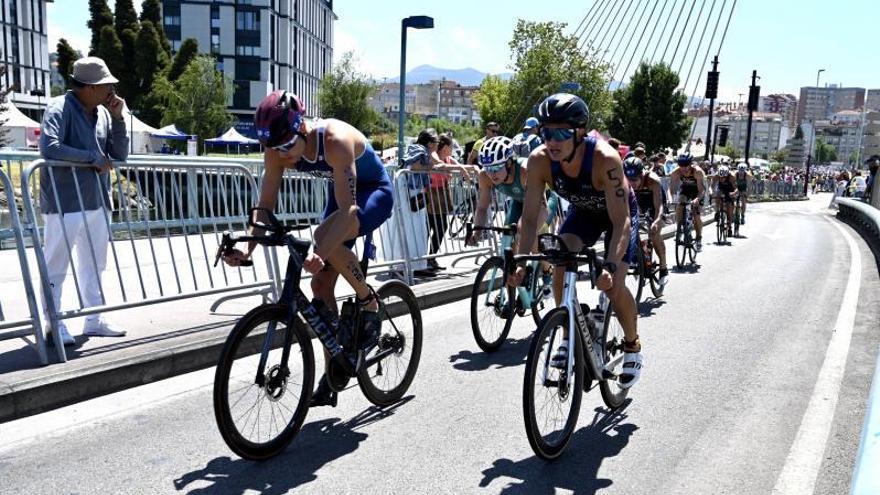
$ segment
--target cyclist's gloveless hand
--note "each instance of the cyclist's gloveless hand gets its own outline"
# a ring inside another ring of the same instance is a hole
[[[303,263],[303,267],[309,274],[315,275],[319,272],[324,268],[324,261],[321,257],[314,253],[310,253]]]
[[[612,274],[607,271],[603,269],[596,282],[596,288],[602,291],[606,291],[610,290],[613,286],[613,278]]]
[[[660,230],[660,225],[658,221],[656,221],[652,223],[650,228],[650,232],[652,235],[656,235]]]
[[[241,266],[241,263],[249,259],[249,255],[246,254],[240,250],[234,249],[230,254],[222,256],[222,260],[228,265],[234,267]]]
[[[525,272],[525,267],[517,267],[514,273],[508,276],[507,283],[508,286],[514,288],[518,287],[522,282]]]

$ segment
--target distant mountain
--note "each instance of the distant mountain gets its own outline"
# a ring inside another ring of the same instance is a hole
[[[472,68],[458,69],[452,69],[440,68],[429,65],[421,65],[412,69],[406,73],[406,84],[420,84],[427,83],[433,80],[440,80],[444,79],[454,81],[464,86],[478,86],[488,74]],[[509,79],[513,73],[502,73],[498,75],[504,79]],[[399,77],[387,78],[387,82],[399,82]]]

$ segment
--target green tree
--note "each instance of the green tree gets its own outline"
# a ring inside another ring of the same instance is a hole
[[[134,67],[130,72],[134,73],[137,86],[137,100],[132,104],[140,109],[142,120],[149,123],[161,121],[161,111],[158,98],[150,97],[156,76],[165,72],[169,64],[167,55],[161,46],[159,37],[150,21],[143,21],[137,40],[138,50],[134,59]]]
[[[226,104],[232,93],[233,83],[215,68],[215,59],[208,55],[200,55],[191,62],[180,77],[172,83],[163,75],[157,77],[153,85],[153,95],[157,100],[162,112],[161,126],[174,123],[183,131],[198,136],[200,150],[204,139],[216,136],[227,129],[233,122],[233,117],[226,111]]]
[[[369,98],[376,92],[376,87],[368,80],[367,76],[357,71],[354,57],[352,52],[346,52],[334,66],[331,71],[325,74],[319,84],[317,96],[321,115],[326,118],[335,118],[346,122],[359,129],[370,129],[378,120],[377,112],[369,105]]]
[[[509,135],[519,130],[524,120],[534,112],[534,108],[546,96],[561,91],[562,83],[575,83],[579,89],[570,91],[584,99],[591,110],[592,119],[590,126],[603,128],[609,113],[611,98],[607,89],[608,65],[601,60],[590,46],[579,50],[580,41],[578,37],[563,32],[567,24],[552,22],[534,22],[518,19],[509,44],[511,55],[510,68],[515,72],[507,84],[507,97],[495,96],[494,100],[503,105],[503,110],[497,113],[496,121],[502,125],[504,133]],[[484,121],[489,120],[480,113]]]
[[[56,46],[57,54],[57,67],[60,74],[64,80],[65,85],[69,87],[70,83],[69,77],[72,72],[74,62],[80,57],[65,38],[60,38]]]
[[[196,40],[192,38],[188,38],[183,41],[173,60],[167,76],[169,81],[175,81],[183,72],[189,64],[198,54],[198,44]]]
[[[852,166],[857,166],[858,156],[858,151],[854,150],[849,154],[848,159],[848,164]]]
[[[628,85],[615,91],[613,113],[609,126],[610,134],[626,143],[644,142],[648,150],[654,151],[666,148],[678,149],[688,137],[690,126],[690,120],[684,112],[686,97],[684,93],[676,90],[680,82],[677,74],[663,62],[652,65],[642,63],[632,77]]]
[[[771,156],[772,160],[780,163],[784,163],[788,155],[788,150],[786,149],[781,149],[771,154]]]
[[[164,31],[161,9],[161,4],[160,0],[143,0],[140,17],[141,23],[148,21],[152,22],[155,29],[158,35],[163,49],[168,57],[171,58],[171,45]]]
[[[724,155],[729,157],[733,160],[739,159],[742,155],[742,151],[729,144],[728,145],[719,147],[716,148],[716,154],[720,155]],[[649,145],[645,142],[646,146]]]
[[[89,0],[89,5],[90,19],[87,24],[91,31],[91,43],[89,55],[95,55],[99,52],[102,33],[104,27],[109,26],[113,27],[113,13],[110,9],[106,0]]]
[[[115,76],[119,79],[118,92],[132,105],[136,104],[141,98],[142,94],[139,86],[137,73],[132,66],[132,62],[136,60],[143,48],[138,41],[139,36],[136,31],[130,29],[126,29],[121,32],[119,40],[122,48],[122,66],[110,66],[108,61],[108,67]]]
[[[837,160],[837,151],[833,146],[827,143],[821,138],[817,138],[815,145],[815,153],[816,163],[822,164]]]
[[[482,82],[478,91],[474,92],[473,99],[476,107],[483,122],[506,122],[512,119],[511,113],[520,110],[509,104],[510,91],[508,82],[496,75],[488,75]]]
[[[132,0],[116,0],[115,2],[114,25],[118,36],[122,39],[124,30],[131,30],[136,33],[139,29],[138,18]]]
[[[125,63],[122,45],[113,27],[109,25],[102,27],[98,44],[98,50],[93,54],[104,60],[111,72],[115,74],[121,74],[125,67]]]

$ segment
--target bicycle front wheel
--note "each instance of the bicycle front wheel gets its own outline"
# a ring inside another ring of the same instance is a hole
[[[684,241],[684,231],[683,227],[679,223],[677,230],[675,241],[676,267],[682,269],[686,260],[687,250],[687,246]]]
[[[560,369],[550,366],[550,360],[568,333],[569,323],[568,309],[564,308],[556,308],[545,317],[541,326],[534,335],[526,364],[523,393],[523,410],[527,437],[535,454],[546,460],[552,460],[559,457],[569,442],[577,423],[581,403],[584,374],[584,367],[582,343],[579,334],[569,346],[570,359],[574,359],[571,374],[565,369]]]
[[[382,327],[377,346],[365,358],[365,365],[359,370],[357,378],[362,392],[369,401],[378,406],[386,406],[398,401],[403,397],[413,380],[419,364],[422,345],[422,319],[417,300],[411,289],[401,281],[393,280],[383,284],[376,292],[379,297]]]
[[[604,349],[603,356],[603,366],[610,371],[619,376],[623,368],[624,346],[624,333],[611,302],[609,301],[606,311],[602,331],[597,338],[599,345]],[[628,394],[628,390],[621,387],[616,379],[604,379],[599,382],[601,395],[606,406],[611,409],[616,409],[622,405]]]
[[[723,244],[726,239],[726,214],[723,210],[718,213],[716,220],[716,235],[718,244]]]
[[[655,249],[651,249],[651,271],[649,278],[651,290],[655,298],[662,297],[664,288],[660,283],[660,258]]]
[[[222,350],[215,376],[213,395],[215,417],[222,437],[232,451],[243,458],[259,461],[276,456],[291,442],[300,429],[306,416],[314,382],[314,359],[311,342],[306,331],[298,326],[287,327],[287,307],[279,304],[268,304],[257,307],[240,319],[231,332]],[[290,345],[287,363],[283,362],[284,347]],[[266,356],[260,369],[262,354]],[[257,378],[260,371],[263,378]]]
[[[531,289],[532,296],[531,313],[536,326],[540,326],[544,316],[551,310],[556,307],[553,293],[552,272],[553,268],[551,267],[550,277],[545,282],[541,269],[541,265],[537,263],[532,279],[533,281]]]
[[[514,304],[505,285],[503,269],[503,260],[497,256],[492,256],[479,269],[472,289],[470,314],[473,334],[477,344],[484,352],[494,352],[500,347],[506,338],[511,328],[514,316]],[[485,290],[481,289],[485,282]]]
[[[625,284],[629,289],[635,300],[637,305],[640,303],[645,283],[645,278],[646,274],[645,267],[644,254],[641,248],[641,244],[640,242],[636,254],[636,259],[633,264],[629,267],[625,281]]]

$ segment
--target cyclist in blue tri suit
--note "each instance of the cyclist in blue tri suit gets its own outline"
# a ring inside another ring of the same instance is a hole
[[[338,321],[335,293],[335,285],[340,274],[353,287],[362,310],[361,347],[368,347],[375,344],[381,329],[376,294],[367,284],[358,259],[352,249],[356,238],[369,234],[378,228],[390,217],[394,205],[391,182],[379,156],[362,133],[347,123],[332,118],[312,124],[304,119],[306,107],[297,95],[279,89],[265,97],[258,106],[254,120],[258,138],[265,147],[264,160],[265,170],[257,206],[274,210],[285,169],[291,169],[331,180],[331,188],[320,225],[314,231],[314,249],[304,262],[303,268],[314,275],[311,286],[318,308],[334,323]],[[336,394],[330,388],[324,375],[312,399],[312,405],[336,405]],[[252,241],[246,254],[238,250],[223,259],[234,267],[250,256],[255,246]]]
[[[520,240],[519,253],[528,253],[535,239],[538,225],[538,213],[545,187],[549,186],[571,205],[558,232],[569,250],[580,251],[585,246],[592,246],[604,232],[606,242],[606,263],[597,279],[597,288],[605,292],[613,304],[625,335],[623,368],[619,379],[620,387],[629,388],[639,380],[642,366],[641,346],[637,329],[637,310],[634,298],[624,283],[629,264],[634,262],[637,248],[638,212],[635,194],[626,182],[620,156],[611,146],[586,135],[590,117],[588,107],[582,99],[572,94],[560,93],[547,97],[537,108],[544,144],[531,154],[527,164],[528,174]],[[554,293],[558,305],[562,299],[563,270],[554,272]],[[550,362],[554,366],[564,366],[568,344],[565,340]],[[520,285],[525,269],[520,265],[508,281],[513,286]]]

